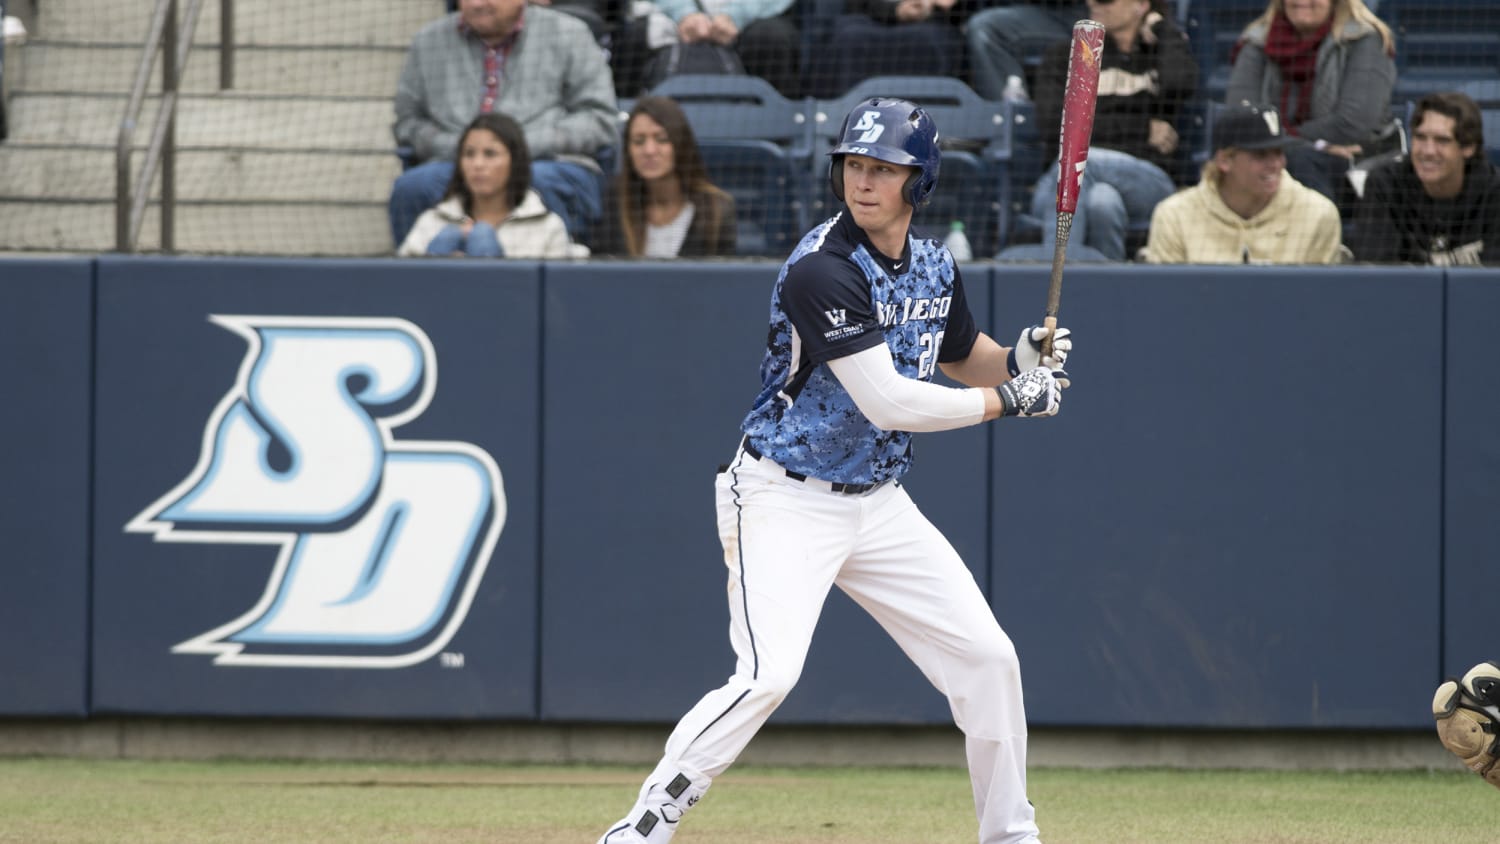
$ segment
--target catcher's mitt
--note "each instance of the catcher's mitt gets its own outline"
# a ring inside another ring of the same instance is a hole
[[[1433,713],[1439,738],[1445,747],[1461,759],[1468,767],[1494,786],[1500,789],[1500,663],[1489,661],[1475,666],[1460,679],[1450,678],[1438,687],[1433,702]]]

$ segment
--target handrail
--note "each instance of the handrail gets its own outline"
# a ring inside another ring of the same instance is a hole
[[[157,0],[131,92],[119,128],[116,147],[116,249],[120,252],[133,252],[144,218],[152,184],[159,166],[161,174],[161,218],[160,247],[163,252],[174,251],[175,205],[176,119],[180,78],[185,69],[203,0],[192,0],[187,8],[180,39],[177,20],[177,0]],[[162,94],[145,157],[133,191],[130,169],[131,145],[144,103],[151,69],[159,53],[162,61]],[[231,88],[233,64],[233,0],[221,0],[221,29],[220,89]]]

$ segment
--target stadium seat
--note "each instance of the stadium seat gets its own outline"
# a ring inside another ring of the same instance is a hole
[[[1397,98],[1416,99],[1427,92],[1455,88],[1459,83],[1471,80],[1500,79],[1500,4],[1490,0],[1384,0],[1380,16],[1392,26],[1396,42],[1396,60],[1398,73]]]
[[[1196,0],[1185,8],[1184,30],[1188,35],[1200,72],[1200,93],[1210,101],[1223,101],[1230,73],[1233,47],[1243,29],[1266,9],[1266,0]]]
[[[1471,79],[1458,82],[1449,90],[1455,90],[1466,94],[1482,106],[1500,106],[1500,79],[1489,79],[1475,80]]]
[[[1451,87],[1451,90],[1457,90],[1470,96],[1480,107],[1485,148],[1489,158],[1495,164],[1500,165],[1500,79],[1487,79],[1462,82]]]
[[[681,105],[692,127],[711,179],[735,198],[739,226],[737,234],[739,255],[784,257],[809,223],[801,185],[808,166],[810,139],[806,103],[786,99],[762,78],[744,75],[685,75],[670,76],[650,91],[654,95],[670,97]]]
[[[816,101],[812,123],[815,151],[809,173],[809,206],[818,218],[832,211],[833,200],[827,184],[827,161],[823,154],[837,142],[844,116],[862,100],[875,96],[897,97],[913,101],[929,111],[937,125],[943,150],[939,186],[928,205],[916,212],[913,222],[931,235],[943,237],[953,220],[963,221],[975,255],[990,255],[999,250],[1009,226],[1012,190],[1011,165],[1017,153],[1016,134],[1018,108],[1013,104],[983,99],[961,80],[932,76],[880,76],[863,80],[838,99]]]

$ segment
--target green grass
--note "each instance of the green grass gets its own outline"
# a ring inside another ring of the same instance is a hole
[[[447,844],[589,844],[628,808],[645,769],[571,766],[488,766],[41,759],[4,759],[0,761],[0,842],[32,844],[202,844],[443,842]],[[1039,769],[1031,772],[1031,794],[1047,844],[1108,843],[1223,844],[1415,844],[1500,841],[1500,794],[1466,772],[1353,773]],[[688,818],[673,844],[971,844],[977,836],[966,774],[956,769],[765,768],[744,766],[729,771]]]

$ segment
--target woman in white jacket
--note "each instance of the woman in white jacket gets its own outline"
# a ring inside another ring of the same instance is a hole
[[[421,215],[397,251],[398,256],[434,256],[467,255],[472,257],[563,258],[576,253],[561,217],[546,208],[539,194],[530,188],[531,158],[522,129],[510,116],[490,112],[473,119],[458,140],[457,164],[442,201]]]

